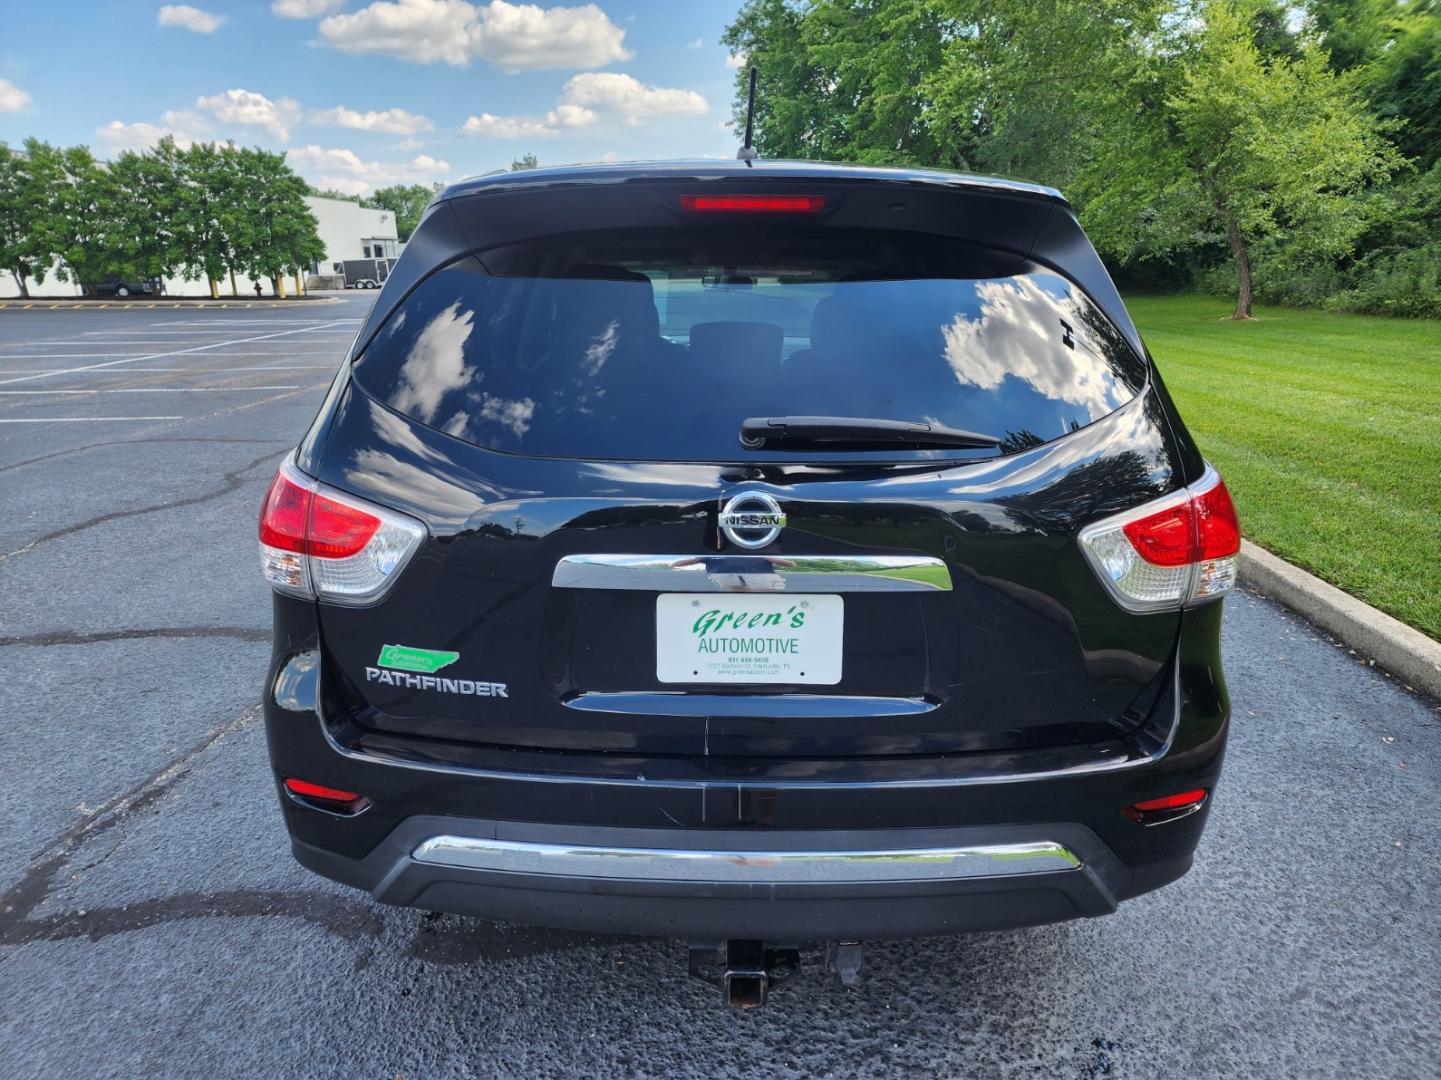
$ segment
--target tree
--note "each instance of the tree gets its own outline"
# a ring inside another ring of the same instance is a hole
[[[939,0],[820,0],[802,5],[780,0],[748,0],[721,39],[734,53],[746,55],[748,64],[737,72],[734,124],[737,133],[744,131],[749,65],[759,69],[754,142],[761,156],[853,161],[866,163],[965,166],[970,141],[951,132],[939,134],[926,120],[930,101],[925,89],[926,77],[941,65],[948,38],[959,32],[958,22]]]
[[[198,143],[176,153],[177,192],[171,224],[175,234],[179,265],[188,279],[203,278],[209,285],[212,297],[219,296],[217,283],[236,263],[236,237],[244,203],[236,162],[239,153],[232,144]]]
[[[308,185],[308,192],[311,196],[340,201],[348,201],[360,206],[366,205],[366,200],[359,195],[343,192],[333,188],[318,188],[313,185]]]
[[[1212,0],[1165,45],[1173,60],[1157,71],[1141,53],[1130,81],[1097,98],[1099,122],[1090,134],[1090,152],[1073,185],[1083,204],[1083,219],[1096,242],[1114,253],[1134,251],[1142,229],[1153,229],[1158,212],[1172,238],[1218,228],[1224,236],[1237,276],[1235,319],[1250,318],[1254,290],[1252,248],[1260,238],[1282,233],[1291,250],[1335,257],[1346,253],[1365,224],[1360,197],[1369,185],[1385,180],[1401,162],[1356,93],[1355,79],[1331,71],[1323,50],[1303,42],[1297,58],[1264,58],[1255,43],[1246,7],[1228,0]]]
[[[43,227],[47,248],[59,262],[55,274],[62,280],[77,284],[87,293],[91,284],[111,274],[126,273],[123,253],[118,247],[118,193],[109,170],[97,162],[87,147],[55,148],[32,139],[26,143],[27,154],[36,160],[36,167],[54,178],[44,210]]]
[[[512,161],[509,171],[519,171],[539,168],[539,163],[537,156],[533,153],[526,153]]]
[[[440,189],[439,185],[430,187],[421,184],[397,185],[378,189],[362,201],[360,205],[389,210],[394,215],[399,241],[403,243],[409,239],[433,197]]]
[[[1394,136],[1399,150],[1424,173],[1441,157],[1441,0],[1311,0],[1310,21],[1330,56],[1331,67],[1338,72],[1354,72],[1359,86],[1378,117],[1398,123]]]
[[[45,225],[51,191],[59,182],[58,164],[52,152],[35,155],[28,141],[23,152],[13,150],[0,141],[0,269],[11,272],[23,297],[29,297],[29,281],[43,282],[52,260],[47,241]]]
[[[236,151],[238,189],[243,193],[243,212],[236,230],[236,264],[254,279],[270,278],[276,296],[284,298],[283,276],[322,257],[325,250],[317,232],[317,223],[304,200],[309,186],[285,163],[284,153],[272,153],[255,148]]]
[[[183,190],[181,186],[179,153],[172,138],[167,136],[145,154],[125,150],[108,168],[115,194],[116,219],[112,224],[112,255],[124,275],[147,279],[163,278],[173,275],[183,263],[184,251],[175,225],[180,213]]]

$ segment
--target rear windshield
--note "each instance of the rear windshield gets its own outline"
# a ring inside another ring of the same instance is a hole
[[[739,446],[739,428],[747,417],[818,415],[918,421],[997,435],[1008,450],[1046,442],[1113,412],[1144,386],[1145,366],[1099,310],[1066,278],[1036,265],[948,240],[878,232],[711,229],[571,235],[481,252],[434,272],[401,303],[356,361],[356,377],[364,391],[418,422],[496,451],[553,457],[714,462],[797,456],[773,450],[750,454]],[[807,450],[807,459],[848,456]],[[956,456],[931,450],[914,456]]]

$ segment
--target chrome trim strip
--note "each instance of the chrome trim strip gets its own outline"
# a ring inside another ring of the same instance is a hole
[[[579,554],[562,557],[553,571],[553,588],[624,590],[655,592],[757,592],[830,593],[860,591],[951,591],[953,582],[947,565],[939,558],[919,556],[724,555],[689,555]]]
[[[930,881],[1013,876],[1080,869],[1082,860],[1063,845],[1050,841],[962,847],[884,850],[759,850],[739,851],[578,846],[439,835],[421,843],[411,855],[417,862],[476,870],[563,877],[760,884]]]
[[[616,692],[587,691],[563,700],[564,707],[580,711],[619,715],[670,716],[822,718],[913,716],[936,711],[938,704],[927,699],[853,695],[795,694],[728,694],[694,693],[678,690]]]

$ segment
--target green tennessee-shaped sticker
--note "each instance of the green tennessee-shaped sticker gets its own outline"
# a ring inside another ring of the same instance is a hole
[[[453,651],[431,650],[399,645],[386,644],[382,647],[377,662],[379,666],[406,671],[431,674],[457,661],[460,654]]]

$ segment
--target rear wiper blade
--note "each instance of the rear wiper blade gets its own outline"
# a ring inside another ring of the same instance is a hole
[[[920,422],[841,416],[748,417],[741,424],[740,443],[748,449],[761,449],[766,447],[839,444],[849,447],[900,447],[916,449],[961,448],[994,448],[1000,445],[1000,437]]]

